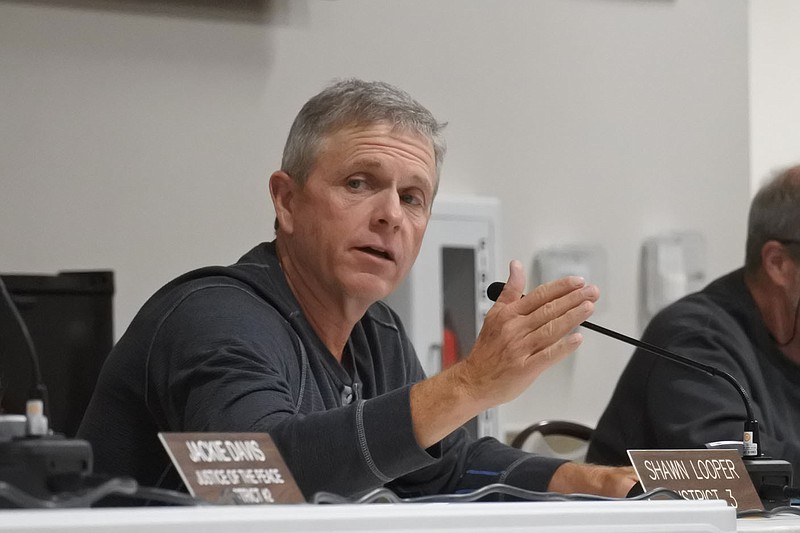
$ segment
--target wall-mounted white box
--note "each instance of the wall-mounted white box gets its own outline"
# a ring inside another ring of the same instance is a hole
[[[432,214],[417,261],[406,279],[385,301],[400,315],[428,376],[441,372],[446,354],[444,348],[445,328],[452,338],[457,338],[461,357],[468,355],[480,330],[485,315],[493,303],[486,296],[487,285],[496,280],[499,243],[500,204],[495,198],[468,196],[440,196],[435,201]],[[499,436],[499,425],[496,409],[490,409],[466,425],[474,436]]]

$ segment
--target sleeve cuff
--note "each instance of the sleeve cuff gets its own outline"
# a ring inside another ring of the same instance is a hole
[[[439,445],[435,445],[426,451],[420,447],[415,437],[410,405],[410,385],[409,385],[364,402],[362,412],[358,424],[359,439],[362,453],[370,467],[375,469],[374,473],[387,481],[434,463],[440,454]]]

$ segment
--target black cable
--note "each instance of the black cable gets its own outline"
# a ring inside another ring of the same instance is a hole
[[[580,324],[586,328],[597,332],[663,357],[669,360],[687,367],[702,371],[712,376],[717,376],[721,377],[730,383],[739,393],[743,400],[748,418],[750,420],[755,420],[750,398],[747,392],[743,387],[732,375],[725,371],[699,362],[677,354],[655,345],[639,340],[590,322],[586,321]]]
[[[184,492],[156,487],[146,486],[139,485],[133,478],[123,477],[110,477],[106,475],[93,474],[83,477],[84,485],[100,483],[106,483],[109,481],[122,480],[133,485],[133,490],[120,491],[102,495],[101,497],[112,495],[118,495],[135,500],[141,500],[143,505],[147,506],[152,503],[159,504],[186,506],[208,505],[206,501],[199,500]],[[97,498],[92,504],[99,502],[100,498]]]
[[[779,506],[781,507],[776,507],[768,511],[764,510],[754,509],[745,510],[737,512],[737,518],[749,518],[753,517],[770,518],[780,515],[791,514],[800,516],[800,508],[792,506]]]
[[[399,497],[392,490],[385,488],[379,488],[353,499],[327,492],[317,492],[312,499],[312,503],[319,504],[341,504],[346,503],[353,504],[385,502],[390,503],[442,503],[473,502],[493,494],[502,494],[528,501],[619,501],[648,500],[657,495],[666,497],[670,499],[685,499],[676,492],[663,488],[658,488],[630,498],[617,498],[583,494],[565,494],[550,492],[536,492],[500,483],[494,483],[467,493],[459,494],[448,494],[406,498]]]
[[[0,497],[20,508],[43,508],[43,509],[88,507],[102,498],[112,494],[134,495],[137,489],[137,485],[135,481],[129,478],[113,478],[86,491],[57,494],[52,498],[44,499],[33,496],[4,481],[0,481]]]
[[[372,490],[361,496],[354,498],[350,498],[334,493],[322,491],[318,492],[313,495],[311,503],[316,504],[330,504],[377,503],[381,502],[386,503],[405,503],[403,499],[398,496],[389,489],[383,487]]]
[[[133,495],[134,498],[146,500],[149,504],[151,502],[181,506],[195,506],[208,505],[206,501],[199,500],[186,493],[172,490],[153,487],[143,487],[141,485]]]
[[[664,488],[657,488],[631,498],[616,498],[582,494],[564,494],[548,492],[535,492],[503,484],[491,484],[471,492],[462,494],[437,495],[409,498],[401,498],[392,491],[384,487],[376,489],[356,498],[350,498],[327,492],[317,492],[312,499],[313,504],[352,504],[375,503],[446,503],[473,502],[491,494],[502,494],[528,501],[542,502],[547,501],[615,501],[650,500],[657,496],[667,497],[667,499],[684,500],[682,496],[673,490]],[[756,509],[741,510],[737,512],[737,518],[749,518],[753,517],[770,518],[780,515],[792,514],[800,516],[800,507],[786,506],[780,506],[768,511]],[[787,497],[800,492],[797,488],[785,487],[783,489]]]
[[[799,296],[795,308],[792,333],[790,337],[784,342],[778,341],[778,338],[775,339],[776,343],[779,347],[785,347],[789,345],[794,339],[797,333],[798,315],[800,312],[800,298]]]
[[[6,501],[19,508],[51,509],[91,507],[107,496],[121,496],[132,499],[171,505],[191,506],[206,505],[207,503],[182,492],[152,487],[141,487],[133,478],[121,477],[108,478],[97,476],[89,476],[84,479],[84,483],[93,484],[100,483],[91,487],[69,492],[59,493],[50,498],[40,498],[32,495],[4,481],[0,481],[0,500]]]
[[[22,334],[28,349],[32,364],[33,384],[31,388],[35,393],[36,399],[40,399],[44,401],[45,408],[47,409],[49,404],[47,396],[47,392],[42,378],[38,355],[28,328],[12,298],[1,275],[0,278],[0,290],[7,307],[11,312]]]
[[[35,383],[42,383],[42,378],[37,353],[30,333],[9,292],[1,275],[0,278],[0,290],[8,308],[11,312],[20,329],[26,343],[29,351],[32,355],[33,371],[33,378]]]

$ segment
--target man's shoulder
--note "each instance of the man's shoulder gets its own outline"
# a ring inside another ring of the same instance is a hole
[[[134,320],[159,320],[189,307],[194,314],[203,309],[235,312],[243,306],[248,307],[271,309],[280,314],[288,316],[297,307],[277,262],[270,261],[268,255],[261,250],[265,245],[262,244],[252,250],[236,263],[228,266],[208,266],[196,269],[176,277],[153,294],[143,306]]]
[[[754,355],[758,351],[759,343],[756,339],[764,336],[763,323],[738,271],[734,271],[712,282],[703,290],[680,299],[662,310],[650,321],[642,337],[644,341],[709,364],[716,365],[730,369],[732,364],[748,365],[750,361],[757,359]]]
[[[739,320],[737,316],[751,307],[750,298],[743,281],[741,270],[737,270],[714,280],[701,290],[687,295],[668,305],[653,317],[650,325],[659,328],[668,328],[675,327],[685,330],[689,327],[711,327],[723,325],[729,327],[731,323]]]
[[[258,292],[258,286],[245,276],[241,276],[241,270],[235,267],[217,266],[209,266],[190,271],[172,280],[156,292],[143,307],[142,311],[146,313],[160,313],[179,306],[187,300],[206,300],[210,306],[218,304],[217,300],[243,293],[255,296]]]

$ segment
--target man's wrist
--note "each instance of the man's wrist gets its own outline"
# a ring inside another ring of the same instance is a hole
[[[630,490],[636,481],[635,473],[631,467],[613,467],[567,462],[560,466],[554,473],[548,485],[548,491],[568,494],[573,493],[594,494],[612,497],[624,497]]]
[[[472,412],[470,418],[494,406],[489,404],[486,400],[477,393],[476,380],[471,374],[469,361],[463,360],[440,374],[448,380],[452,388],[458,396],[466,411]]]
[[[480,405],[470,393],[455,365],[455,366],[412,386],[410,393],[411,411],[415,435],[421,447],[426,448],[436,443],[463,424],[481,412]]]

